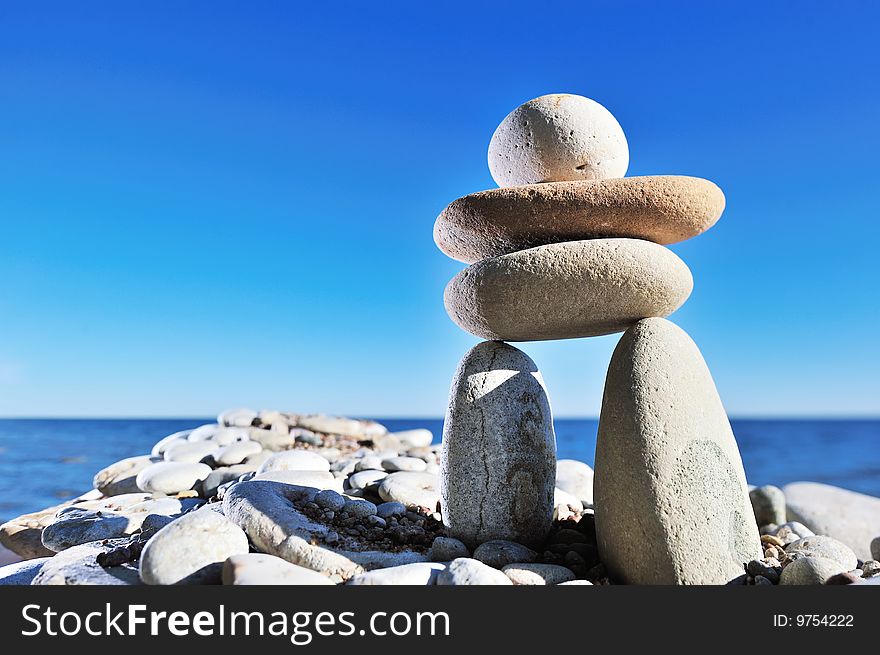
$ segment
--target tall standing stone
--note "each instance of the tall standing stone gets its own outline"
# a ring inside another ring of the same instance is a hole
[[[443,520],[451,535],[471,546],[493,539],[505,539],[525,544],[536,544],[546,536],[552,521],[556,458],[555,439],[549,402],[542,378],[534,362],[523,352],[505,343],[488,341],[473,347],[461,361],[452,383],[444,427],[441,460],[441,501]]]
[[[709,371],[696,345],[684,331],[665,319],[648,318],[626,331],[614,352],[606,380],[595,459],[595,517],[600,556],[615,579],[632,584],[723,584],[742,573],[744,563],[762,557],[758,532],[750,503],[740,455],[728,420]]]

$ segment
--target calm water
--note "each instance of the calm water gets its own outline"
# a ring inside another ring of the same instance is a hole
[[[97,470],[122,458],[148,452],[154,443],[167,434],[210,421],[206,419],[149,420],[9,420],[0,420],[0,522],[23,513],[40,509],[90,489],[92,477]],[[732,424],[741,450],[748,479],[753,484],[783,484],[798,480],[818,481],[880,496],[880,420],[823,421],[809,420],[733,420]],[[596,420],[562,420],[555,422],[559,457],[579,459],[593,465],[597,426]],[[392,431],[421,427],[430,428],[439,442],[443,420],[380,420]]]

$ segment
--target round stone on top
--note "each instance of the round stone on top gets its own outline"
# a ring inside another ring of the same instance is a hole
[[[628,145],[622,129],[612,114],[600,104],[583,96],[568,94],[549,94],[531,100],[521,105],[509,114],[496,129],[489,144],[488,161],[492,178],[502,187],[537,183],[576,180],[593,180],[624,177],[629,163]]]

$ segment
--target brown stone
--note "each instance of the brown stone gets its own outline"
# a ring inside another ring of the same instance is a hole
[[[679,242],[697,236],[715,224],[724,209],[725,201],[722,191],[709,180],[685,176],[644,176],[598,180],[555,182],[493,189],[471,194],[454,201],[443,211],[435,222],[434,237],[439,248],[450,257],[467,263],[551,243],[598,238],[623,237],[643,239],[664,245]]]

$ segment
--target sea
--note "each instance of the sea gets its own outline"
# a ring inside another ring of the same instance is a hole
[[[59,503],[91,489],[93,475],[100,469],[123,458],[148,453],[155,442],[171,433],[214,421],[208,418],[186,419],[0,419],[0,522]],[[790,482],[804,480],[826,483],[880,497],[880,420],[740,420],[731,421],[742,456],[748,482],[756,485],[773,484],[780,486]],[[598,423],[596,419],[556,419],[555,424],[558,458],[577,459],[593,465]],[[443,419],[378,419],[392,431],[426,427],[433,432],[436,443],[440,441]]]

